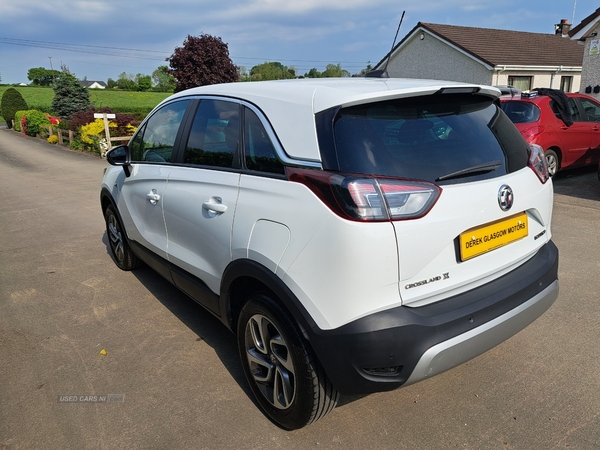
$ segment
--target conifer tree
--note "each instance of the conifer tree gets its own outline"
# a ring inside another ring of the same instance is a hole
[[[66,119],[72,114],[76,112],[85,110],[89,108],[91,104],[87,89],[80,84],[76,77],[72,74],[66,66],[61,66],[62,71],[60,75],[55,81],[53,88],[55,93],[52,103],[52,109],[55,114],[62,119]]]

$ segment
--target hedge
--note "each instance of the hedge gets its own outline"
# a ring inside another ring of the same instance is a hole
[[[19,91],[14,88],[9,88],[3,93],[2,98],[0,104],[0,110],[2,115],[6,121],[8,128],[12,127],[11,119],[15,117],[15,113],[20,110],[24,110],[28,109],[28,106],[24,99]]]

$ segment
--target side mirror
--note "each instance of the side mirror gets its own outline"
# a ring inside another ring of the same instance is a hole
[[[126,176],[129,177],[131,173],[131,152],[128,145],[122,145],[111,148],[106,154],[106,158],[108,163],[114,166],[123,166]]]

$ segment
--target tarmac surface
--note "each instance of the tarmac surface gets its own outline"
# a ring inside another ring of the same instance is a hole
[[[497,347],[467,363],[431,379],[396,391],[361,397],[343,397],[338,407],[326,418],[302,430],[287,432],[273,425],[255,405],[239,364],[234,336],[202,308],[146,267],[133,272],[122,272],[114,265],[108,252],[104,222],[99,205],[99,188],[106,161],[18,134],[12,130],[0,129],[0,449],[102,449],[125,448],[162,449],[305,449],[309,448],[380,449],[596,449],[600,446],[600,185],[594,168],[559,173],[556,179],[552,237],[560,251],[560,296],[553,306],[532,325]]]

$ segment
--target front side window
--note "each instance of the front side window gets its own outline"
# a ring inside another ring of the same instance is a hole
[[[132,157],[132,162],[149,162],[160,163],[171,162],[176,138],[184,115],[190,100],[174,102],[166,105],[157,111],[149,118],[133,140],[131,146]]]
[[[587,121],[591,122],[600,121],[600,104],[590,100],[582,98],[580,100],[587,117]]]
[[[451,183],[468,176],[471,180],[482,179],[503,175],[526,166],[528,157],[528,147],[518,131],[502,111],[489,98],[452,94],[445,94],[394,100],[340,109],[335,119],[333,129],[336,157],[327,161],[335,161],[341,171],[425,180],[435,182]]]
[[[207,99],[201,101],[196,112],[189,137],[184,150],[184,163],[189,164],[222,167],[233,167],[234,159],[239,143],[240,126],[239,115],[240,105],[233,102]]]

